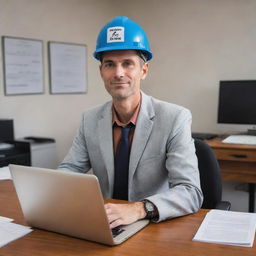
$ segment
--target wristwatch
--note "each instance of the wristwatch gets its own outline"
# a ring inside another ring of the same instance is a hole
[[[150,220],[154,218],[155,217],[156,217],[155,215],[156,209],[154,204],[148,200],[144,200],[142,201],[144,204],[144,208],[146,213],[146,217],[144,218],[149,219],[150,219]]]

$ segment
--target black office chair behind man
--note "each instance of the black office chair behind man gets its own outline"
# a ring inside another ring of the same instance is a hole
[[[196,150],[196,154],[198,159],[198,164],[200,175],[201,186],[204,197],[202,208],[207,209],[216,209],[229,210],[231,206],[230,202],[226,201],[222,201],[222,182],[221,178],[220,169],[217,159],[213,151],[210,146],[203,141],[199,139],[194,139],[195,146]]]

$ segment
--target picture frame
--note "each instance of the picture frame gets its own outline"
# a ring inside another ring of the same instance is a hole
[[[87,47],[85,44],[80,44],[57,42],[53,42],[48,42],[49,68],[50,92],[52,94],[80,94],[87,92]]]
[[[44,94],[44,76],[43,53],[43,41],[41,40],[22,38],[17,37],[3,36],[2,39],[3,63],[4,89],[5,95],[15,95],[38,94]]]

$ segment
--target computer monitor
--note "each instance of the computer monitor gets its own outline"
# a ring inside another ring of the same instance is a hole
[[[252,125],[256,125],[256,80],[237,80],[233,81],[220,81],[219,91],[218,114],[218,123],[225,124],[239,124]]]

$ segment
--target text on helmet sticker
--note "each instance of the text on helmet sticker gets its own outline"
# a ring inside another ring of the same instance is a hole
[[[120,42],[124,42],[124,27],[111,27],[107,29],[107,43]]]

